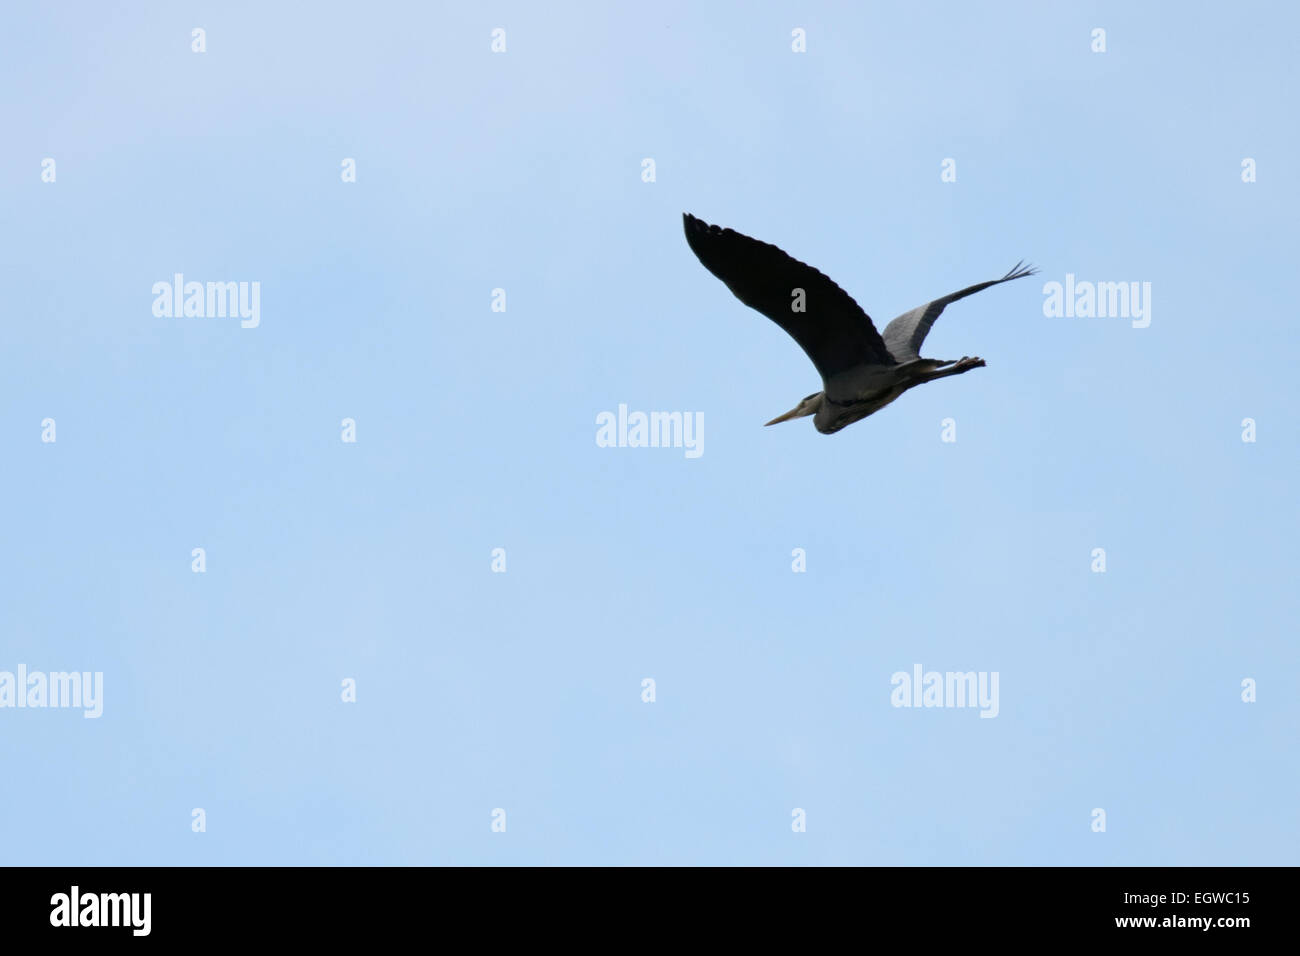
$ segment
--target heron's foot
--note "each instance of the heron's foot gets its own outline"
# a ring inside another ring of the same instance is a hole
[[[955,368],[963,371],[980,367],[985,367],[986,363],[982,358],[976,357],[964,357],[956,363]]]

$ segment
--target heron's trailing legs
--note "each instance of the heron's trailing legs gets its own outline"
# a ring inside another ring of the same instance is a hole
[[[976,357],[965,357],[955,361],[950,360],[942,362],[934,370],[925,372],[920,377],[920,381],[926,382],[952,375],[957,375],[978,367],[985,367],[986,363],[983,359]]]

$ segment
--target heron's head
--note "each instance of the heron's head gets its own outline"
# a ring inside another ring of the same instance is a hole
[[[819,392],[805,398],[793,409],[764,424],[768,426],[796,418],[812,415],[818,411],[822,404],[824,393]]]

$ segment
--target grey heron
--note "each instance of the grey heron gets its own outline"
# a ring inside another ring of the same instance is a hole
[[[825,274],[791,257],[777,247],[683,213],[687,242],[702,264],[725,284],[739,300],[774,321],[801,345],[823,379],[823,390],[803,399],[795,408],[765,424],[770,425],[813,414],[816,430],[828,435],[883,408],[912,387],[986,365],[982,359],[937,360],[920,357],[918,349],[945,306],[996,284],[1035,274],[1037,270],[1020,262],[1001,278],[982,282],[934,300],[902,314],[887,325],[882,336],[864,310]]]

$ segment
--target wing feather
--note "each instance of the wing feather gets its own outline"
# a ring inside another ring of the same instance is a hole
[[[847,369],[866,364],[883,365],[898,364],[865,311],[845,292],[823,273],[793,258],[775,246],[701,220],[688,213],[683,216],[687,242],[702,264],[725,284],[741,302],[767,316],[788,333],[808,355],[825,381]],[[803,289],[804,312],[793,311],[795,289]]]
[[[1038,270],[1022,262],[1018,263],[1001,278],[979,283],[927,303],[897,317],[886,326],[883,336],[886,347],[898,362],[907,362],[919,358],[919,349],[935,321],[947,305],[997,284],[1036,274]]]

